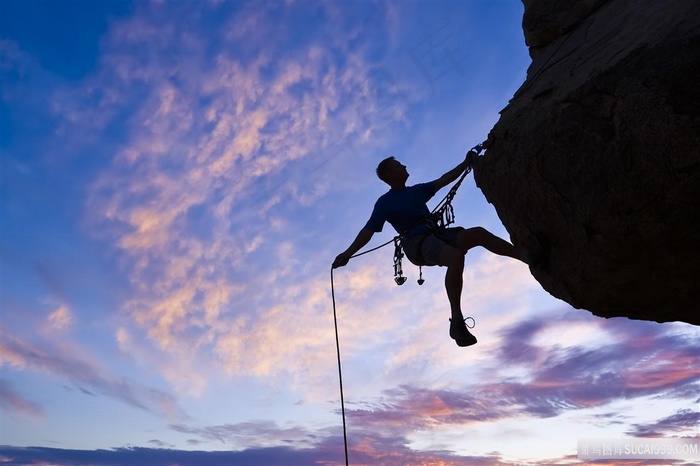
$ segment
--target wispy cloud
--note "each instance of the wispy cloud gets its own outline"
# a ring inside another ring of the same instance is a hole
[[[306,448],[314,445],[319,441],[318,433],[313,433],[300,426],[282,427],[271,421],[257,421],[232,424],[198,427],[181,424],[174,424],[170,426],[172,430],[207,440],[213,440],[237,448],[252,448],[286,446],[292,446],[296,448]]]
[[[660,437],[673,436],[674,433],[679,432],[686,435],[694,432],[696,437],[700,435],[698,432],[698,426],[700,426],[700,411],[689,409],[681,409],[672,415],[661,419],[654,423],[648,424],[637,424],[633,425],[634,429],[627,433],[634,437]],[[700,392],[700,387],[695,388]]]
[[[75,354],[69,354],[66,348],[51,348],[33,344],[10,333],[5,328],[0,328],[0,364],[9,366],[16,369],[28,370],[48,374],[52,376],[70,381],[77,388],[87,394],[99,394],[118,400],[134,407],[173,419],[187,418],[174,398],[166,392],[141,386],[123,379],[108,377],[101,368]],[[30,408],[35,405],[27,404],[25,408]]]
[[[9,381],[4,379],[0,379],[0,407],[7,413],[15,413],[37,419],[43,419],[45,414],[43,407],[38,403],[27,399],[18,393],[14,388],[13,384]]]
[[[74,322],[74,316],[70,309],[65,305],[61,305],[49,314],[47,320],[47,328],[57,331],[66,331],[70,329]]]

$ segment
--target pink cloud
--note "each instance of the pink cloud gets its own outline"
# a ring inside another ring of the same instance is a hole
[[[44,409],[38,403],[28,400],[18,393],[15,390],[13,386],[8,380],[0,379],[0,407],[8,412],[14,412],[32,418],[39,419],[43,419],[45,415]]]

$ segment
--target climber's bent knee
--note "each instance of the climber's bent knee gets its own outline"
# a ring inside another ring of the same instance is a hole
[[[470,249],[479,246],[483,246],[488,237],[493,236],[484,228],[478,226],[462,230],[458,236],[457,245],[465,254]]]

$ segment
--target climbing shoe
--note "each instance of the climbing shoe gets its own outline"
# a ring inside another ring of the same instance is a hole
[[[457,345],[461,347],[465,347],[473,345],[477,343],[477,338],[468,331],[466,324],[466,319],[464,320],[460,319],[456,320],[450,319],[450,327],[449,334],[451,338],[455,340]]]

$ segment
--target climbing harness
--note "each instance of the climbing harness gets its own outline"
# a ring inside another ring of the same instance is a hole
[[[431,233],[440,228],[444,229],[455,221],[454,211],[451,203],[462,182],[471,171],[477,157],[482,157],[483,143],[471,149],[467,154],[467,168],[440,203],[436,206],[428,217],[412,227],[405,232],[378,246],[358,253],[350,257],[351,259],[375,251],[388,245],[393,242],[395,247],[394,254],[394,280],[397,285],[402,285],[406,282],[407,278],[403,276],[402,261],[404,254],[402,239],[406,233],[422,223],[428,224]],[[331,292],[335,333],[341,406],[345,460],[345,465],[349,466],[348,445],[341,359],[336,306],[334,288],[333,267],[331,267],[330,279],[331,283]],[[424,281],[422,271],[422,266],[419,265],[419,275],[418,284],[422,285]],[[473,318],[469,316],[473,323],[469,328],[473,328],[475,322]]]
[[[405,255],[405,251],[402,243],[405,238],[406,233],[421,224],[427,225],[429,229],[419,241],[417,249],[420,256],[423,242],[427,236],[438,231],[442,231],[455,221],[454,209],[452,203],[457,191],[466,177],[472,170],[473,165],[477,157],[482,157],[483,143],[477,145],[468,151],[467,156],[467,167],[458,180],[457,180],[443,199],[426,218],[414,225],[403,233],[396,236],[391,240],[395,243],[394,258],[394,280],[397,285],[402,285],[406,282],[407,278],[403,276],[402,260]],[[422,266],[426,265],[421,257],[409,257],[409,260],[419,267],[419,278],[416,282],[421,286],[425,281],[422,275]]]

